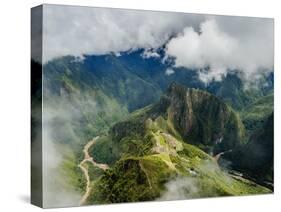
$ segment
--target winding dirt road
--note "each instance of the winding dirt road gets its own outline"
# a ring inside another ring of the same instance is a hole
[[[85,176],[87,182],[86,186],[86,190],[84,194],[81,199],[79,204],[82,205],[84,204],[89,195],[91,190],[91,185],[90,187],[91,180],[88,172],[88,168],[82,165],[87,162],[87,161],[92,163],[92,165],[97,167],[103,170],[105,170],[109,168],[107,164],[102,164],[95,162],[91,156],[90,156],[88,151],[90,147],[94,144],[99,137],[100,136],[98,136],[94,138],[85,145],[83,149],[84,157],[83,161],[81,161],[78,165],[79,168],[81,169]]]

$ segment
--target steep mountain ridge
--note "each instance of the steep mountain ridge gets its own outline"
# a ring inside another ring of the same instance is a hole
[[[261,129],[257,129],[251,136],[248,143],[235,149],[236,150],[223,156],[232,161],[232,168],[242,171],[247,174],[261,183],[264,181],[270,182],[271,185],[268,186],[272,188],[273,178],[273,159],[274,154],[273,150],[274,145],[273,140],[274,142],[273,113],[266,119],[263,127]]]
[[[166,95],[164,95],[158,103],[144,108],[133,113],[125,120],[116,124],[110,129],[109,134],[98,139],[95,145],[91,148],[90,152],[95,161],[110,164],[110,169],[106,171],[98,178],[92,182],[93,190],[85,204],[98,203],[145,201],[160,198],[168,192],[166,184],[170,182],[176,182],[180,179],[195,181],[196,193],[188,186],[184,188],[184,198],[190,198],[229,195],[242,195],[254,193],[267,193],[271,191],[245,179],[237,176],[232,176],[221,170],[213,157],[198,148],[194,145],[201,147],[205,144],[200,140],[199,132],[194,133],[193,137],[188,136],[194,126],[197,122],[198,116],[207,100],[211,100],[210,103],[215,105],[208,113],[218,112],[223,114],[215,120],[221,123],[218,128],[210,128],[208,133],[214,137],[218,132],[227,137],[226,133],[231,133],[223,127],[229,125],[229,129],[236,131],[241,130],[237,125],[237,120],[232,121],[232,119],[240,119],[230,108],[214,96],[204,91],[189,89],[173,83],[169,88]],[[234,140],[229,143],[221,142],[228,147],[234,145],[233,142],[239,142],[239,140]],[[205,121],[213,122],[213,118],[210,114]],[[181,121],[177,120],[179,114],[184,114]],[[183,124],[175,126],[178,121]],[[216,145],[214,142],[208,145]]]
[[[246,107],[241,111],[240,112],[242,118],[243,116],[243,122],[246,128],[249,132],[252,132],[261,128],[262,128],[266,121],[273,111],[274,103],[273,91],[272,93],[271,91],[268,95],[260,97],[255,101]]]
[[[145,134],[147,123],[155,123],[168,133],[183,141],[197,146],[209,153],[214,154],[229,150],[242,143],[244,136],[244,128],[238,114],[233,111],[229,106],[225,104],[216,97],[207,92],[199,90],[186,88],[178,84],[173,83],[162,97],[158,103],[148,106],[133,113],[125,120],[114,125],[110,130],[109,135],[114,142],[110,145],[114,147],[117,143],[121,142],[124,137],[138,137],[140,138]],[[135,150],[141,151],[142,147],[135,147]],[[102,153],[105,155],[111,155],[108,153]],[[209,105],[206,107],[206,102]]]
[[[244,127],[238,115],[231,108],[216,97],[207,92],[193,89],[187,89],[174,83],[168,89],[167,97],[171,103],[169,107],[169,115],[173,122],[175,127],[188,142],[204,147],[207,152],[206,146],[207,147],[211,148],[216,146],[215,153],[228,150],[243,142],[244,132]]]

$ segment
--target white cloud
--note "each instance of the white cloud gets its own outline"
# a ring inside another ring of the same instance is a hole
[[[142,54],[141,56],[146,59],[148,58],[152,58],[150,57],[154,58],[158,58],[161,56],[153,49],[146,49]]]
[[[72,180],[69,174],[72,170],[64,168],[63,163],[75,163],[74,158],[70,159],[72,154],[74,154],[72,149],[66,144],[63,145],[58,143],[57,137],[66,137],[79,140],[80,139],[76,133],[74,127],[69,124],[67,130],[63,129],[56,129],[52,126],[59,120],[65,123],[71,123],[74,121],[80,121],[81,115],[71,102],[66,100],[64,96],[57,97],[52,95],[52,99],[44,98],[43,107],[42,127],[43,129],[43,138],[42,142],[43,154],[42,168],[43,172],[43,207],[55,207],[78,206],[82,196],[70,182]],[[44,88],[48,89],[46,83]]]
[[[201,15],[176,13],[145,11],[114,9],[83,7],[44,5],[43,24],[43,58],[44,62],[48,61],[54,58],[67,55],[80,56],[84,54],[106,54],[112,52],[118,52],[132,50],[140,48],[153,49],[163,45],[173,35],[181,31],[184,26],[189,25],[196,27],[205,17]]]
[[[169,68],[167,70],[166,68],[165,74],[168,76],[174,74],[175,72],[173,69]]]
[[[273,23],[271,19],[267,19],[228,17],[215,16],[201,23],[199,33],[192,27],[186,27],[183,32],[178,34],[175,38],[171,39],[166,48],[166,54],[171,57],[175,58],[175,67],[184,67],[199,70],[199,77],[206,83],[212,80],[218,80],[230,70],[238,70],[242,72],[244,77],[252,79],[261,73],[268,71],[272,71],[273,65]]]
[[[262,73],[273,69],[273,19],[225,16],[217,16],[162,12],[145,11],[114,9],[83,7],[44,5],[43,24],[43,63],[60,56],[71,55],[83,58],[83,54],[91,54],[98,55],[112,53],[119,55],[123,51],[135,50],[139,48],[147,49],[142,55],[144,58],[153,57],[158,57],[157,48],[161,47],[168,42],[166,49],[166,56],[175,58],[175,66],[198,69],[200,78],[205,82],[213,80],[219,80],[231,69],[238,69],[242,72],[241,76],[250,79],[254,79]]]
[[[187,199],[194,198],[199,196],[200,189],[198,187],[198,182],[197,178],[187,177],[179,177],[170,181],[165,185],[166,189],[166,191],[162,194],[160,198],[156,199],[159,201],[176,200],[182,200]]]

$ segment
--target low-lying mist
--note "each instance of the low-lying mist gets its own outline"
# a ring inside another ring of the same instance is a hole
[[[70,177],[67,173],[62,171],[63,167],[63,163],[67,160],[71,160],[67,154],[74,154],[70,144],[79,139],[74,127],[71,123],[74,123],[80,120],[81,116],[78,110],[72,107],[70,103],[64,98],[53,97],[52,102],[46,100],[43,104],[43,199],[44,207],[78,206],[80,200],[82,195],[74,186],[70,184]],[[69,144],[65,143],[62,144],[60,139],[66,136],[69,140]],[[72,161],[67,161],[70,163],[76,163],[73,157]],[[59,122],[62,126],[54,127]],[[58,104],[54,104],[55,101]],[[70,173],[73,170],[69,170]]]
[[[43,199],[44,207],[78,206],[82,195],[79,186],[79,168],[77,168],[80,151],[82,155],[82,146],[86,143],[88,138],[83,130],[85,129],[89,121],[84,121],[90,116],[88,114],[95,116],[97,112],[97,105],[93,96],[86,96],[83,94],[72,92],[70,93],[63,89],[62,88],[60,94],[53,93],[49,87],[48,80],[44,85],[43,112],[43,179]],[[90,137],[91,133],[86,134]]]
[[[220,195],[216,190],[212,180],[210,184],[208,177],[212,176],[214,177],[218,177],[230,186],[233,182],[233,179],[223,170],[216,164],[212,161],[205,161],[195,169],[191,171],[189,170],[192,176],[179,176],[171,180],[165,184],[165,190],[161,196],[161,197],[157,199],[158,201],[175,200],[180,200],[198,198],[207,197],[212,196],[212,197]],[[206,190],[206,186],[209,188]]]

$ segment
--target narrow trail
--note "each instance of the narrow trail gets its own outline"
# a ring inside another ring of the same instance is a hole
[[[81,199],[79,204],[82,205],[84,204],[89,195],[91,190],[91,185],[90,187],[91,180],[88,172],[88,168],[82,165],[87,162],[87,161],[92,163],[92,165],[101,169],[104,170],[108,169],[110,167],[106,164],[102,164],[95,162],[91,156],[90,156],[88,151],[90,147],[94,144],[99,137],[100,136],[98,136],[94,138],[85,145],[83,149],[84,157],[83,161],[81,161],[78,165],[79,168],[81,169],[85,176],[87,182],[86,186],[86,190],[84,194]]]

